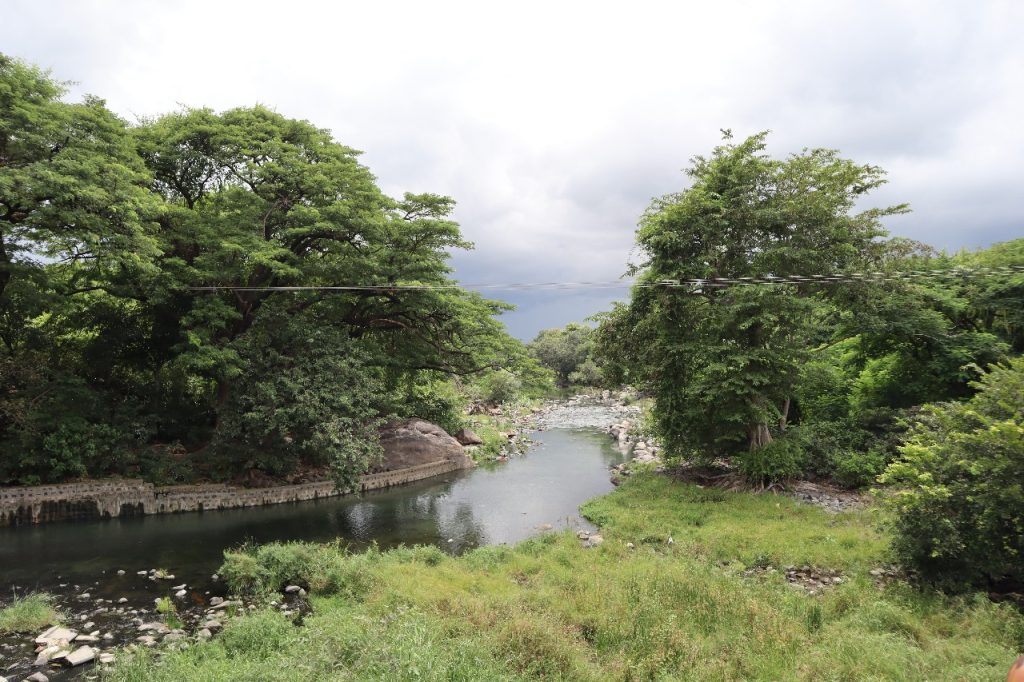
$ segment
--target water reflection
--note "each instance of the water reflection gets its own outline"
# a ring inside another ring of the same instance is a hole
[[[13,585],[40,590],[59,582],[93,582],[103,571],[136,571],[158,567],[170,569],[182,581],[200,581],[219,567],[223,549],[247,542],[263,543],[282,540],[328,541],[339,538],[359,549],[375,542],[382,547],[430,543],[455,554],[484,544],[512,543],[536,533],[541,526],[570,527],[586,524],[577,513],[583,501],[610,490],[608,467],[622,460],[605,435],[593,432],[554,430],[533,435],[537,443],[527,455],[500,465],[486,466],[410,485],[360,496],[257,508],[0,529],[0,588],[7,592]]]

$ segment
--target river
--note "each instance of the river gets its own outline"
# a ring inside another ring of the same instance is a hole
[[[169,585],[186,582],[200,606],[205,596],[225,593],[223,585],[210,579],[222,561],[224,549],[250,542],[342,540],[356,551],[375,543],[382,548],[429,543],[455,555],[479,546],[516,542],[549,529],[591,528],[578,512],[584,501],[612,490],[608,469],[625,458],[608,437],[593,428],[614,420],[603,411],[583,417],[571,409],[543,422],[558,427],[531,433],[533,443],[524,456],[391,489],[359,495],[255,508],[65,523],[0,529],[0,589],[4,596],[42,590],[54,593],[71,623],[85,615],[100,630],[114,632],[115,642],[130,641],[136,633],[128,609],[152,611],[154,597],[168,594]],[[0,639],[0,675],[20,680],[32,653],[25,637]],[[176,575],[174,581],[152,581],[137,572],[162,568]],[[53,681],[64,677],[47,670]]]

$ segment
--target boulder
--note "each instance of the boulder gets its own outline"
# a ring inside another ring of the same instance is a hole
[[[469,429],[463,428],[454,434],[455,439],[462,445],[479,445],[483,443],[482,439],[473,431]]]
[[[371,469],[371,473],[396,470],[445,461],[456,461],[461,469],[472,466],[472,460],[464,451],[462,445],[440,427],[420,419],[413,418],[393,421],[383,426],[380,431],[380,441],[383,451],[381,463]]]

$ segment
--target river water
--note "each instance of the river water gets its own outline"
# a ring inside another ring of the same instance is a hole
[[[356,550],[374,543],[383,548],[429,543],[455,555],[482,545],[513,543],[549,529],[592,527],[579,515],[579,506],[588,499],[611,491],[609,468],[625,458],[606,435],[575,420],[543,423],[570,426],[531,433],[533,444],[524,456],[395,488],[360,495],[256,508],[164,515],[0,529],[0,602],[12,595],[42,590],[55,594],[66,612],[76,612],[97,599],[128,600],[124,607],[152,608],[154,597],[166,594],[170,584],[185,583],[198,595],[223,594],[223,586],[210,580],[223,559],[223,550],[249,542],[342,540]],[[31,650],[25,639],[0,641],[0,676],[23,672]],[[175,575],[174,582],[152,581],[136,572],[163,567]],[[103,622],[106,612],[88,617],[107,630],[132,634],[129,626]],[[605,420],[604,414],[590,420]]]

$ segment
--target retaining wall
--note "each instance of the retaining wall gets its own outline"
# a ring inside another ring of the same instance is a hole
[[[204,484],[160,487],[135,479],[110,480],[27,487],[0,487],[0,526],[43,523],[62,520],[108,518],[137,515],[197,511],[259,506],[316,499],[340,495],[332,481],[327,481],[263,488],[244,488],[219,484]],[[362,492],[408,483],[466,468],[468,457],[463,460],[444,460],[397,470],[364,475],[356,488]]]

